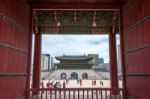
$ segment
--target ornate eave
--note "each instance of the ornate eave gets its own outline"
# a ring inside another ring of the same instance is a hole
[[[90,64],[90,63],[88,64],[84,63],[86,64],[80,63],[67,63],[69,64],[65,63],[64,64],[62,63],[56,63],[53,65],[60,66],[93,66],[95,64]]]
[[[87,61],[93,59],[93,57],[89,56],[56,56],[58,57],[54,57],[58,60],[66,60],[67,61],[72,60],[76,61],[87,60]]]
[[[66,64],[58,63],[53,64],[57,66],[57,68],[64,68],[62,69],[67,68],[67,69],[72,68],[81,68],[79,69],[86,68],[90,68],[95,64],[83,64],[73,63],[75,64],[71,63],[73,64],[70,63]]]

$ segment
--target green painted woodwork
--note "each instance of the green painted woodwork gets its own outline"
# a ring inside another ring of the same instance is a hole
[[[96,14],[95,19],[97,26],[93,28],[94,14],[95,11],[76,11],[76,17],[75,15],[75,11],[67,11],[65,10],[61,11],[57,11],[56,10],[56,15],[54,14],[55,12],[52,10],[49,10],[45,11],[37,11],[37,22],[42,33],[45,34],[106,34],[110,32],[110,29],[114,23],[112,23],[115,11],[96,11]],[[115,21],[116,28],[116,32],[118,32],[119,29],[118,24],[119,24],[118,19]],[[60,22],[60,26],[57,26],[57,23]],[[118,18],[118,16],[116,17]]]

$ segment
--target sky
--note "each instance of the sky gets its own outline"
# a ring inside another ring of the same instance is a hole
[[[99,56],[99,58],[104,58],[104,62],[107,63],[109,62],[109,50],[108,35],[42,35],[42,54],[49,54],[54,58],[55,56],[70,55],[81,55],[94,54],[98,54]],[[117,43],[119,43],[119,36],[117,36]],[[54,61],[56,61],[55,59]]]

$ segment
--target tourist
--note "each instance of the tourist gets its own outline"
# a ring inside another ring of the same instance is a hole
[[[103,85],[103,80],[101,83],[102,87]]]
[[[96,80],[94,80],[94,85],[96,85]]]
[[[41,84],[41,88],[44,88],[44,82],[42,80]]]
[[[66,87],[65,80],[63,83],[63,88],[65,88]]]
[[[80,88],[82,85],[82,79],[80,79]]]
[[[54,80],[50,83],[51,87],[54,87]]]
[[[47,88],[50,88],[51,87],[50,82],[50,80],[48,80],[48,82],[46,84]]]
[[[58,87],[58,83],[57,81],[54,85],[54,88],[60,88]]]
[[[44,82],[42,80],[41,86],[42,90],[41,93],[44,93],[44,89],[43,91],[44,86]]]
[[[100,80],[100,86],[103,86],[103,81]]]
[[[61,88],[61,84],[59,80],[58,84],[58,88]]]

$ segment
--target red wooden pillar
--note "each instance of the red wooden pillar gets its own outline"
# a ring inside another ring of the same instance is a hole
[[[29,22],[30,20],[29,31],[30,29],[29,33],[30,31],[29,36],[28,50],[28,61],[27,74],[26,88],[27,92],[26,90],[26,95],[27,99],[30,99],[30,92],[28,91],[30,88],[30,78],[31,72],[30,74],[31,67],[31,63],[32,49],[32,28],[33,22],[32,24],[33,20],[33,10],[34,9],[30,8],[30,18]]]
[[[124,40],[123,27],[123,15],[122,8],[119,9],[120,21],[120,42],[121,56],[121,61],[122,71],[123,83],[123,87],[125,91],[124,94],[124,99],[125,99],[126,93],[126,77],[125,73],[126,75],[125,66],[125,57],[124,44]]]
[[[42,34],[40,33],[35,33],[35,37],[34,52],[34,60],[33,64],[34,62],[33,75],[33,88],[40,88],[40,80],[41,66],[41,42]]]
[[[118,89],[118,80],[117,65],[117,61],[116,46],[116,34],[111,32],[110,31],[109,38],[109,50],[110,54],[109,52],[110,56],[109,54],[110,58],[110,72],[111,84],[111,88],[114,89]],[[118,91],[117,90],[113,90],[112,93],[112,95],[117,95],[118,93]]]

